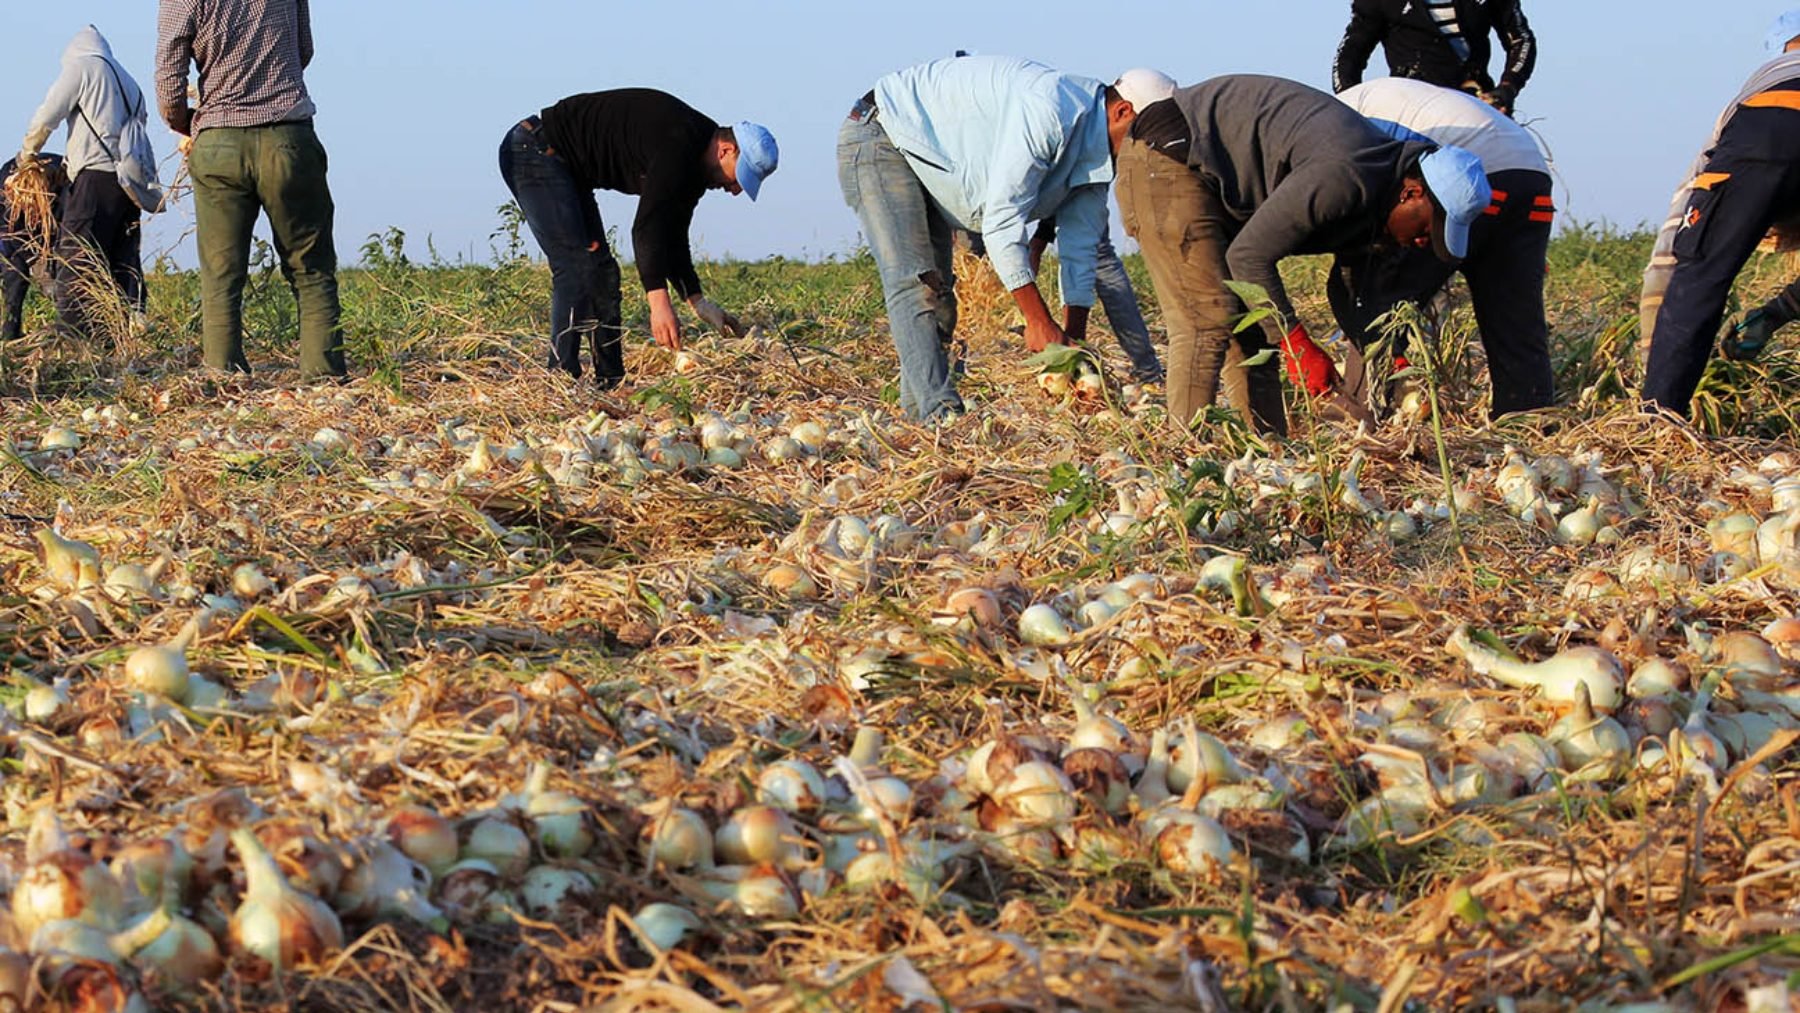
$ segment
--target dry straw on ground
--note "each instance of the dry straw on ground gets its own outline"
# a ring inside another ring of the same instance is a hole
[[[1789,752],[1731,766],[1716,795],[1656,772],[1431,813],[1421,827],[1317,858],[1368,782],[1374,711],[1489,701],[1503,714],[1475,737],[1547,726],[1551,709],[1472,675],[1441,647],[1459,622],[1495,629],[1529,655],[1636,634],[1635,651],[1687,651],[1679,625],[1751,630],[1797,606],[1776,573],[1718,585],[1665,585],[1585,603],[1561,595],[1576,568],[1614,566],[1619,549],[1568,546],[1503,510],[1491,482],[1508,443],[1540,456],[1601,448],[1608,478],[1649,509],[1624,525],[1628,542],[1699,563],[1707,513],[1756,501],[1725,476],[1792,448],[1694,434],[1619,405],[1483,424],[1476,405],[1447,405],[1447,453],[1482,506],[1399,544],[1341,506],[1300,492],[1262,497],[1195,475],[1242,457],[1255,440],[1221,423],[1196,444],[1172,435],[1152,394],[1098,405],[1044,399],[978,264],[964,263],[971,415],[941,429],[904,423],[878,396],[893,355],[875,321],[850,321],[827,349],[787,343],[774,331],[695,342],[704,365],[675,386],[665,352],[635,349],[632,385],[608,396],[503,358],[414,361],[400,395],[371,381],[298,388],[282,370],[241,382],[152,369],[116,373],[104,397],[0,401],[9,448],[0,471],[0,642],[14,676],[71,679],[72,705],[45,728],[10,728],[5,803],[15,820],[47,801],[104,847],[192,822],[194,801],[229,787],[344,840],[407,800],[456,816],[490,806],[540,760],[593,809],[599,891],[579,912],[436,935],[413,923],[376,924],[315,972],[272,984],[231,973],[191,1004],[209,1008],[649,1010],[958,1010],[1448,1008],[1505,1001],[1518,1010],[1665,997],[1681,1008],[1722,1009],[1797,969],[1786,942],[1749,955],[1746,947],[1793,933],[1800,841]],[[791,918],[762,922],[697,902],[680,877],[645,873],[642,803],[671,797],[717,818],[742,800],[755,770],[786,755],[828,763],[863,724],[887,730],[886,764],[916,785],[1000,730],[1066,733],[1074,718],[1052,656],[1139,731],[1192,715],[1256,766],[1247,732],[1275,715],[1298,715],[1314,735],[1290,759],[1320,777],[1288,807],[1316,857],[1290,859],[1291,826],[1230,817],[1240,857],[1214,879],[1173,876],[1128,838],[1100,858],[1038,866],[988,855],[964,864],[941,902],[922,904],[900,888],[826,896]],[[210,627],[192,656],[195,669],[234,689],[274,674],[306,701],[287,710],[181,714],[153,742],[106,731],[125,699],[116,674],[123,646],[168,638],[245,561],[257,561],[277,589]],[[737,406],[757,447],[811,419],[833,436],[823,454],[650,473],[629,486],[589,439],[632,423],[692,440],[697,416]],[[1363,434],[1301,415],[1281,457],[1335,477],[1355,448],[1368,457],[1361,484],[1394,506],[1444,496],[1432,429],[1410,422]],[[1160,576],[1164,591],[1054,653],[1023,650],[1009,624],[1021,607],[1140,570]],[[110,563],[170,558],[162,598],[44,593],[30,533],[54,522]],[[1101,533],[1123,454],[1195,497],[1198,528],[1147,522],[1119,537]],[[1238,551],[1287,592],[1264,616],[1244,616],[1194,581],[1204,556]],[[922,537],[855,565],[816,548],[833,516],[899,514]],[[652,956],[625,925],[631,911],[660,899],[700,910],[704,930],[683,949]],[[1008,625],[971,632],[932,622],[948,591],[972,584],[995,592]],[[1097,503],[1057,527],[1047,469],[1082,465]],[[778,562],[807,570],[818,593],[791,600],[763,579]],[[81,431],[79,451],[34,451],[51,423]],[[974,520],[986,525],[974,548],[950,536]],[[1240,514],[1236,532],[1208,535],[1223,510]],[[474,349],[515,340],[475,331],[461,345]],[[463,475],[481,440],[495,461]],[[1299,558],[1317,560],[1319,580],[1292,574]]]

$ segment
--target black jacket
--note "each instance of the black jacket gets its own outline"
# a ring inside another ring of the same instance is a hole
[[[1340,92],[1359,83],[1375,46],[1383,45],[1391,75],[1424,80],[1444,87],[1461,88],[1470,83],[1485,91],[1496,87],[1487,67],[1491,56],[1490,33],[1498,34],[1507,56],[1500,83],[1516,93],[1524,88],[1536,64],[1536,40],[1517,0],[1352,0],[1352,15],[1333,65],[1333,90]]]

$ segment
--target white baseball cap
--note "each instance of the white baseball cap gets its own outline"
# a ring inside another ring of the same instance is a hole
[[[1123,100],[1129,104],[1136,113],[1153,103],[1171,97],[1178,83],[1167,74],[1151,68],[1133,68],[1121,74],[1113,86]]]

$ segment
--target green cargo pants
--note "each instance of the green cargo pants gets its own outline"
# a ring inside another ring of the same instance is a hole
[[[267,213],[281,267],[297,297],[300,338],[300,364],[303,377],[340,376],[346,373],[332,231],[334,206],[327,182],[328,158],[309,121],[249,127],[204,128],[196,137],[188,161],[195,196],[197,241],[201,275],[204,358],[210,368],[249,372],[243,349],[243,301],[253,229],[259,212]]]

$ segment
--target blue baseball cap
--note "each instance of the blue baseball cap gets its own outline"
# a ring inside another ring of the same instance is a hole
[[[1434,252],[1442,260],[1453,263],[1467,256],[1469,229],[1474,220],[1483,213],[1492,200],[1492,190],[1480,159],[1465,149],[1446,145],[1420,159],[1420,167],[1424,182],[1435,204],[1433,239]]]
[[[779,153],[776,141],[767,129],[760,125],[741,120],[732,127],[739,150],[736,168],[736,178],[744,193],[754,201],[765,178],[778,168]]]
[[[1779,56],[1784,52],[1788,44],[1800,35],[1800,9],[1790,9],[1778,17],[1770,27],[1765,39],[1765,48],[1771,56]]]

